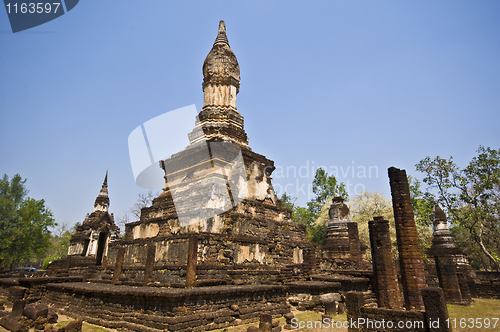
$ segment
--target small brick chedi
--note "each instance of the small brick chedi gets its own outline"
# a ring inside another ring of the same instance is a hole
[[[359,237],[357,223],[351,222],[349,209],[342,197],[337,196],[332,199],[332,203],[329,210],[329,222],[327,228],[327,235],[322,250],[324,259],[322,264],[326,265],[331,264],[331,268],[352,268],[356,269],[362,267],[363,257],[366,246],[360,242]]]
[[[468,262],[467,255],[458,246],[452,236],[447,224],[447,217],[443,210],[436,204],[433,209],[432,215],[434,227],[432,246],[426,251],[427,259],[426,270],[428,274],[428,284],[434,286],[438,286],[442,288],[447,302],[454,303],[466,302],[471,300],[471,294],[469,286],[474,287],[475,272]]]
[[[65,260],[53,262],[62,266],[67,265],[67,267],[78,266],[105,265],[106,263],[108,248],[111,243],[119,239],[119,228],[115,225],[113,215],[108,212],[110,201],[108,196],[107,183],[107,172],[101,189],[94,203],[94,209],[92,213],[87,215],[81,225],[77,227],[76,233],[71,238],[67,257]]]
[[[249,147],[243,116],[237,111],[236,97],[240,88],[240,71],[237,59],[230,47],[226,34],[225,23],[221,21],[216,39],[203,64],[203,107],[194,121],[194,129],[188,134],[189,145],[183,150],[160,162],[160,167],[165,171],[165,186],[161,194],[153,200],[151,207],[142,208],[140,220],[127,224],[124,239],[110,244],[108,254],[108,264],[114,265],[117,260],[118,248],[123,247],[123,271],[128,267],[140,268],[146,261],[147,247],[155,246],[151,281],[166,283],[185,283],[189,273],[188,284],[193,285],[193,278],[206,284],[219,282],[223,279],[230,282],[252,282],[263,279],[278,280],[284,278],[293,265],[297,273],[308,268],[303,259],[311,245],[305,242],[305,228],[292,222],[290,211],[282,207],[271,183],[274,162],[255,152]],[[134,276],[132,270],[128,270],[128,278],[143,278],[139,275]],[[250,266],[253,274],[242,276]],[[195,252],[189,253],[190,241]]]

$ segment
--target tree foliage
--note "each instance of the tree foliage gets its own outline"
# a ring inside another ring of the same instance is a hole
[[[424,259],[426,259],[426,252],[432,245],[433,234],[432,227],[433,223],[431,214],[435,204],[435,200],[434,196],[427,192],[422,192],[421,187],[421,183],[415,178],[408,176],[409,187],[416,227],[420,245],[421,253]]]
[[[43,257],[46,250],[50,245],[50,234],[49,227],[56,226],[50,210],[46,208],[44,200],[36,200],[27,196],[28,191],[25,187],[26,178],[24,181],[19,174],[14,175],[11,180],[5,173],[3,177],[0,181],[0,265],[5,266],[11,266],[26,262],[30,260]]]
[[[312,183],[312,190],[315,197],[309,202],[307,204],[309,210],[317,219],[324,205],[335,196],[342,196],[346,201],[348,198],[348,194],[343,183],[338,183],[334,175],[329,176],[327,172],[322,168],[318,168]]]
[[[435,200],[445,208],[453,225],[452,232],[462,236],[465,230],[469,236],[468,240],[460,236],[461,245],[468,249],[469,256],[475,260],[474,264],[484,266],[482,268],[500,270],[500,226],[499,222],[500,214],[500,150],[491,149],[480,146],[477,151],[478,155],[474,157],[466,167],[461,169],[455,164],[451,156],[448,160],[438,156],[433,159],[427,157],[416,164],[417,170],[425,174],[424,182],[429,185],[428,189],[434,192]]]
[[[42,265],[42,268],[45,269],[48,267],[49,263],[55,260],[63,258],[67,256],[71,238],[76,231],[77,227],[82,224],[78,222],[70,229],[67,223],[59,224],[54,230],[51,237],[50,242],[50,246],[45,254],[45,258]]]
[[[293,198],[286,193],[281,196],[282,206],[292,210],[292,218],[295,223],[302,224],[307,227],[306,238],[308,242],[319,244],[323,244],[327,234],[328,216],[328,211],[331,199],[336,196],[342,196],[346,200],[349,198],[344,184],[338,182],[334,175],[330,176],[323,168],[318,168],[312,183],[312,189],[314,196],[307,204],[307,208],[295,205],[296,198]]]
[[[357,222],[360,241],[368,247],[366,253],[368,260],[371,256],[371,248],[370,244],[368,222],[377,216],[382,216],[384,219],[389,221],[390,233],[393,254],[397,257],[398,255],[396,237],[392,204],[391,200],[387,198],[380,192],[371,192],[365,191],[355,196],[349,203],[352,222]]]
[[[368,246],[367,253],[367,257],[370,257],[370,246],[368,222],[377,216],[382,216],[384,219],[389,221],[390,234],[393,254],[397,258],[398,252],[392,201],[379,192],[370,193],[366,191],[355,196],[350,203],[351,220],[358,223],[358,230],[361,241]],[[425,258],[426,251],[432,244],[433,235],[430,225],[432,224],[430,215],[434,204],[432,200],[428,202],[428,197],[421,192],[419,181],[409,176],[408,178],[410,187],[410,195],[412,199],[412,204],[422,256]]]

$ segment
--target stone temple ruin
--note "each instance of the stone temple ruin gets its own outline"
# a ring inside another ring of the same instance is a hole
[[[349,267],[355,269],[362,269],[364,261],[363,258],[367,247],[359,241],[358,230],[357,223],[350,221],[350,212],[342,197],[334,197],[329,210],[329,222],[327,228],[327,236],[324,244],[322,248],[322,253],[324,257],[329,258],[329,262],[336,264],[332,268],[343,267]]]
[[[91,214],[87,214],[81,225],[77,227],[76,233],[71,238],[68,252],[68,256],[64,259],[53,262],[52,269],[59,268],[64,268],[106,265],[108,248],[111,243],[119,239],[119,228],[115,225],[113,215],[108,212],[110,201],[108,196],[107,183],[107,172],[101,189],[94,203],[94,209]]]
[[[243,117],[237,110],[236,98],[240,88],[239,64],[229,45],[224,22],[221,21],[216,39],[203,64],[203,107],[194,121],[194,129],[188,134],[189,144],[183,150],[160,162],[165,175],[165,188],[149,207],[143,208],[139,220],[126,225],[123,237],[108,210],[107,174],[94,206],[72,238],[67,258],[51,263],[48,278],[0,278],[1,291],[9,293],[13,311],[0,320],[0,325],[18,331],[18,324],[45,328],[39,317],[54,320],[55,311],[106,327],[134,331],[205,331],[260,321],[259,330],[275,332],[291,328],[291,320],[298,309],[320,311],[327,317],[347,311],[348,319],[413,320],[446,319],[445,302],[469,302],[478,293],[473,284],[475,276],[464,253],[456,245],[446,225],[446,217],[438,205],[434,209],[434,239],[425,268],[419,247],[406,173],[393,167],[389,171],[398,244],[399,260],[395,261],[391,247],[388,221],[376,215],[369,223],[372,263],[365,258],[366,246],[359,241],[357,223],[351,222],[348,208],[341,196],[333,198],[329,213],[328,233],[323,247],[305,241],[305,227],[292,222],[291,211],[282,206],[272,186],[273,161],[249,148]],[[272,318],[285,317],[287,325],[281,326]],[[349,327],[349,331],[366,331],[364,327]],[[430,331],[432,326],[424,326],[417,331]]]
[[[443,290],[446,300],[451,303],[460,303],[470,301],[475,292],[474,280],[476,276],[474,271],[468,262],[466,254],[458,247],[449,230],[447,224],[447,218],[445,214],[439,206],[435,205],[432,213],[434,228],[432,246],[427,251],[427,258],[428,260],[426,268],[428,284],[441,287]]]
[[[152,274],[147,276],[151,281],[167,284],[186,282],[186,271],[178,268],[189,260],[192,272],[196,271],[196,277],[189,281],[189,285],[246,284],[263,281],[270,282],[284,280],[290,273],[286,267],[296,265],[294,273],[300,273],[310,268],[304,262],[304,256],[310,255],[310,245],[305,241],[303,228],[292,223],[290,211],[283,209],[271,183],[271,175],[274,169],[274,162],[255,152],[249,147],[243,117],[236,109],[236,99],[240,86],[240,72],[237,60],[229,45],[225,30],[225,24],[221,22],[216,40],[203,65],[203,78],[204,104],[196,120],[195,128],[189,135],[190,144],[182,151],[159,163],[165,172],[166,183],[162,193],[153,201],[152,206],[142,209],[140,220],[126,225],[124,240],[111,243],[108,252],[108,264],[113,265],[122,265],[122,273],[130,280],[143,280],[142,270],[132,270],[125,268],[145,264],[150,256]],[[250,267],[253,273],[246,273]]]

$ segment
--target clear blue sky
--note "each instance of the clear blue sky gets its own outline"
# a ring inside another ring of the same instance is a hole
[[[284,187],[303,204],[308,200],[307,188],[314,175],[311,167],[326,166],[330,174],[337,166],[339,180],[351,183],[351,196],[358,190],[381,191],[390,196],[386,168],[393,166],[406,169],[409,174],[422,178],[414,169],[414,165],[426,156],[453,157],[463,167],[474,155],[479,145],[500,148],[500,1],[486,1],[169,1],[165,0],[127,1],[110,0],[106,1],[82,0],[72,11],[55,20],[24,32],[12,34],[5,10],[0,10],[0,174],[22,174],[33,198],[44,199],[58,222],[79,223],[92,209],[107,168],[109,172],[110,211],[118,215],[132,205],[141,189],[135,185],[128,154],[127,137],[133,129],[155,116],[194,103],[199,110],[202,105],[202,64],[215,39],[219,20],[225,20],[230,44],[238,59],[241,70],[241,84],[237,108],[244,118],[251,149],[273,160],[279,168],[275,173],[274,184]],[[363,177],[358,171],[371,166],[372,173]]]

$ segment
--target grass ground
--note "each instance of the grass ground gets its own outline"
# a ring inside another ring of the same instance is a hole
[[[448,305],[451,326],[454,332],[487,332],[500,331],[500,300],[494,299],[475,299],[473,303],[469,306],[455,305]],[[313,322],[321,320],[322,314],[311,312],[299,312],[294,314],[299,322]],[[310,328],[296,329],[293,331],[314,332],[326,331],[328,330],[338,332],[347,332],[347,328],[336,328],[322,329]],[[250,325],[258,326],[258,323],[253,323],[221,330],[217,330],[217,332],[245,332]],[[342,322],[347,320],[346,314],[332,317],[332,320],[336,322],[338,321]],[[280,318],[280,326],[285,324],[284,318]],[[482,322],[483,327],[479,327],[478,322]],[[494,318],[498,318],[496,327]],[[485,323],[489,323],[489,328],[485,327]],[[474,321],[474,325],[472,322],[471,317]]]
[[[449,311],[451,327],[458,332],[471,332],[494,331],[500,331],[500,300],[496,299],[475,299],[473,303],[469,306],[453,305],[448,305],[448,311]],[[482,328],[478,326],[482,324]],[[489,328],[485,326],[489,324]]]

